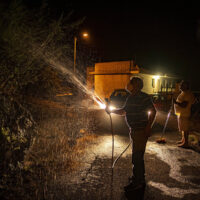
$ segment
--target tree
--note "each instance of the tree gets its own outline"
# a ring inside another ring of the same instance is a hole
[[[6,10],[1,10],[0,33],[0,42],[1,46],[0,53],[0,66],[1,70],[0,88],[1,92],[9,94],[13,94],[18,92],[28,85],[38,84],[51,92],[58,86],[58,80],[55,81],[54,70],[49,68],[48,63],[45,59],[52,58],[55,60],[63,61],[66,57],[66,55],[70,55],[70,51],[72,51],[70,44],[66,42],[73,31],[82,21],[71,23],[70,22],[71,11],[65,18],[63,14],[57,20],[51,18],[50,13],[46,4],[43,4],[39,10],[29,10],[20,3],[16,1],[13,1]]]
[[[38,96],[54,95],[58,89],[62,87],[59,73],[49,65],[48,59],[58,60],[61,62],[66,60],[66,55],[70,55],[72,50],[68,39],[83,20],[79,20],[72,23],[70,19],[72,12],[68,13],[66,16],[62,13],[58,19],[52,18],[51,13],[48,7],[45,3],[38,9],[28,9],[20,1],[11,1],[10,5],[1,4],[0,7],[0,129],[0,138],[1,142],[0,151],[4,154],[0,156],[2,160],[6,160],[6,156],[11,152],[11,157],[15,158],[14,164],[23,159],[23,155],[24,149],[28,147],[33,133],[30,129],[34,129],[35,124],[30,111],[26,105],[25,95]],[[67,56],[68,61],[72,59]]]

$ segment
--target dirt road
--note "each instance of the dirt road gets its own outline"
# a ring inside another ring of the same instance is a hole
[[[175,142],[178,137],[178,135],[170,131],[167,135],[167,144],[163,145],[155,143],[157,133],[153,135],[148,143],[145,156],[146,170],[146,177],[147,185],[145,193],[145,200],[175,200],[179,199],[186,200],[199,200],[200,194],[200,180],[199,176],[200,172],[200,158],[199,153],[189,149],[184,149],[176,147]],[[131,148],[126,152],[116,165],[114,169],[113,186],[111,183],[111,176],[112,172],[111,167],[111,135],[101,135],[95,144],[91,145],[87,152],[82,160],[82,165],[80,170],[70,175],[64,175],[57,180],[60,181],[56,184],[58,188],[58,192],[53,199],[73,199],[116,199],[126,199],[123,192],[124,185],[128,184],[128,178],[131,174]],[[128,137],[120,136],[115,136],[115,156],[117,156],[125,147],[128,143]]]
[[[56,179],[56,182],[52,183],[52,187],[55,187],[51,194],[49,194],[50,199],[56,199],[85,200],[112,199],[116,200],[121,199],[126,199],[123,191],[123,187],[128,184],[128,177],[132,175],[131,152],[131,146],[117,163],[114,169],[113,182],[112,181],[111,157],[112,153],[112,141],[111,134],[109,130],[109,120],[108,116],[101,116],[101,119],[99,123],[99,128],[96,133],[99,136],[95,142],[89,146],[83,158],[80,158],[81,164],[80,169],[71,174],[64,174]],[[144,200],[176,200],[180,199],[185,200],[200,200],[200,157],[198,153],[191,149],[183,149],[176,146],[175,142],[181,138],[177,131],[172,132],[168,130],[165,134],[167,141],[167,143],[163,145],[155,142],[160,135],[159,129],[155,129],[153,135],[149,140],[147,145],[145,157],[146,177],[147,185]],[[122,152],[129,142],[128,130],[121,120],[124,120],[115,116],[113,119],[114,121],[115,133],[115,158]],[[101,127],[103,123],[104,127]]]

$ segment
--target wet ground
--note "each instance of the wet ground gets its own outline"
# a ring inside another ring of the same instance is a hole
[[[56,183],[53,184],[57,186],[56,194],[52,194],[52,199],[82,199],[80,200],[89,199],[126,199],[123,191],[123,187],[128,184],[128,177],[131,176],[132,169],[131,160],[131,146],[127,151],[118,162],[117,162],[113,171],[113,182],[112,179],[112,165],[111,161],[112,155],[112,138],[109,129],[109,120],[108,116],[104,116],[104,123],[99,121],[99,127],[96,134],[100,135],[99,136],[95,143],[88,147],[87,152],[83,158],[80,158],[82,163],[79,170],[71,174],[64,174],[58,178]],[[200,157],[199,153],[191,149],[184,149],[176,146],[176,141],[180,139],[180,136],[177,131],[169,131],[168,129],[164,136],[165,136],[167,143],[165,144],[160,144],[156,143],[156,139],[160,137],[161,131],[155,126],[153,135],[149,140],[147,145],[145,157],[146,177],[147,186],[145,191],[144,200],[176,200],[180,199],[185,200],[200,200]],[[128,132],[120,118],[113,117],[113,121],[115,129],[115,158],[122,152],[129,142]],[[102,114],[100,114],[102,119]]]

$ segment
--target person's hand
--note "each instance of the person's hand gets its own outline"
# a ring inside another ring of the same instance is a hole
[[[174,103],[172,104],[177,104],[176,99],[174,97],[172,102]]]
[[[108,107],[107,105],[105,109],[105,110],[107,114],[110,114],[111,112],[109,108]]]

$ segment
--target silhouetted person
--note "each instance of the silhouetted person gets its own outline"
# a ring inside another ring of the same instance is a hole
[[[130,133],[132,140],[132,152],[133,174],[132,179],[129,185],[124,188],[126,193],[129,193],[135,190],[145,188],[146,183],[145,182],[145,176],[144,155],[147,141],[151,131],[151,127],[155,117],[156,111],[149,95],[141,91],[143,87],[143,81],[137,77],[133,77],[127,85],[127,89],[130,93],[123,108],[121,109],[111,111],[113,113],[125,116],[127,124],[130,129]],[[107,107],[106,112],[111,113]],[[149,111],[152,113],[148,116]]]

